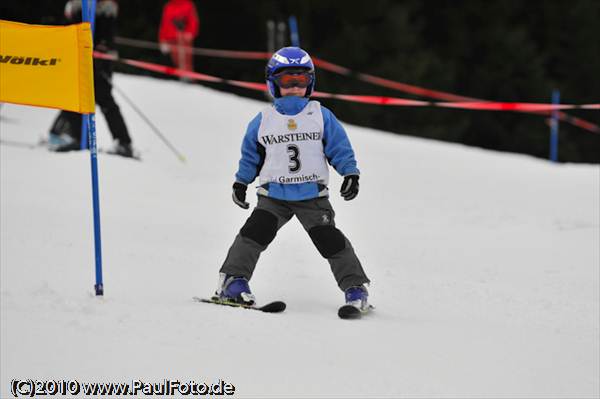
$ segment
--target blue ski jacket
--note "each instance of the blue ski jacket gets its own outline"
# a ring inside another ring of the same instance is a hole
[[[333,113],[325,107],[321,106],[322,113],[324,121],[323,146],[326,158],[331,166],[342,176],[359,175],[354,153],[346,132]],[[261,168],[264,162],[265,152],[264,146],[258,140],[258,133],[262,117],[260,112],[248,125],[242,144],[240,161],[238,170],[235,176],[236,181],[247,185],[253,182],[260,173]],[[315,182],[291,184],[268,183],[259,194],[282,200],[295,201],[309,200],[314,198],[328,196],[327,188]],[[280,114],[293,116],[301,112],[308,103],[308,98],[293,96],[280,97],[274,100],[274,107]]]

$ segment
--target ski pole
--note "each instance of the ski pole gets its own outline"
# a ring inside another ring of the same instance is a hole
[[[146,123],[152,130],[167,146],[177,157],[182,163],[186,163],[186,159],[166,138],[154,124],[135,104],[127,95],[111,81],[105,73],[102,73],[103,78],[110,84],[113,89],[115,89],[136,112]]]

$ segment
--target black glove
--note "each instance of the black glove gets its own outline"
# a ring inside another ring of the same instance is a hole
[[[245,201],[246,197],[246,195],[247,185],[243,184],[244,183],[235,182],[233,185],[233,189],[232,198],[234,203],[244,209],[248,209],[249,207],[249,203]]]
[[[348,175],[344,177],[343,183],[340,190],[341,196],[347,201],[354,199],[358,195],[359,187],[359,175]]]

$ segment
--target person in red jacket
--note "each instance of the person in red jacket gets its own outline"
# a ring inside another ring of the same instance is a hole
[[[193,42],[198,34],[199,22],[196,6],[192,0],[168,0],[163,9],[162,17],[159,32],[159,40],[161,51],[166,54],[170,51],[173,63],[177,68],[189,71],[193,71],[193,63],[192,52]]]

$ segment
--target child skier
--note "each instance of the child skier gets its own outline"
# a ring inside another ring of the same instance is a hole
[[[295,215],[299,220],[322,256],[328,260],[339,287],[345,292],[346,303],[362,310],[368,310],[368,292],[364,285],[369,281],[348,239],[335,226],[335,213],[328,199],[328,162],[344,177],[340,195],[347,201],[357,197],[359,175],[352,147],[345,131],[331,111],[308,98],[315,88],[314,65],[308,53],[297,47],[285,47],[275,53],[266,66],[266,82],[275,103],[261,112],[249,123],[242,145],[242,154],[232,193],[234,203],[245,209],[249,208],[246,198],[247,185],[259,178],[257,205],[235,239],[220,270],[220,278],[216,295],[222,301],[252,305],[255,301],[248,284],[260,255],[274,239],[278,230]]]

